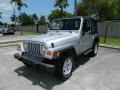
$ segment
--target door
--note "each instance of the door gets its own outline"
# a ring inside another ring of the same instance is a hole
[[[85,19],[83,23],[82,35],[81,39],[83,40],[81,40],[83,51],[83,52],[89,49],[90,48],[91,40],[92,39],[91,36],[91,20],[87,19]]]
[[[89,39],[90,39],[90,48],[93,47],[94,40],[94,36],[95,38],[97,34],[98,35],[97,22],[98,21],[92,20],[91,23],[91,35]]]

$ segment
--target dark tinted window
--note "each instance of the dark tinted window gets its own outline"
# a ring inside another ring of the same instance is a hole
[[[96,21],[92,21],[92,25],[91,34],[94,34],[98,33],[97,26],[97,22]]]
[[[88,20],[84,20],[83,27],[83,32],[87,32],[90,31],[90,27],[91,29],[90,25],[90,21]]]
[[[80,26],[81,19],[77,18],[79,19],[63,19],[57,20],[53,20],[51,23],[50,29],[53,30],[79,30]]]

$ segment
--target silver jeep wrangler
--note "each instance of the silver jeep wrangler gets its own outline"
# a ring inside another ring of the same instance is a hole
[[[75,58],[81,54],[88,54],[88,53],[95,56],[97,54],[98,50],[99,39],[98,35],[97,24],[96,20],[93,19],[89,17],[76,17],[72,18],[68,18],[56,19],[51,22],[49,29],[47,34],[40,35],[29,39],[28,40],[24,40],[22,44],[17,46],[18,51],[19,52],[14,54],[15,58],[22,62],[26,65],[28,66],[31,65],[36,65],[40,67],[42,69],[49,71],[54,71],[56,76],[61,80],[67,80],[72,74],[72,73],[74,66]]]

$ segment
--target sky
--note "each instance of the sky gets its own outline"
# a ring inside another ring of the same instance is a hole
[[[55,0],[24,0],[25,2],[28,6],[28,8],[22,8],[22,11],[20,12],[26,12],[27,14],[31,14],[36,13],[40,18],[41,15],[45,15],[47,17],[54,8],[55,10],[54,6]],[[11,5],[10,2],[10,0],[0,0],[0,12],[4,13],[2,15],[2,21],[4,22],[11,23],[10,18],[10,17],[13,13],[14,12],[14,8],[16,8],[15,5]],[[74,0],[68,0],[69,6],[66,10],[67,11],[71,13],[73,13],[74,9]],[[17,15],[18,13],[17,8],[16,10]]]

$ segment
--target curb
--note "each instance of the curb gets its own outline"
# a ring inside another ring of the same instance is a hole
[[[99,44],[99,47],[103,47],[107,48],[120,50],[120,47],[114,46],[109,45]]]

